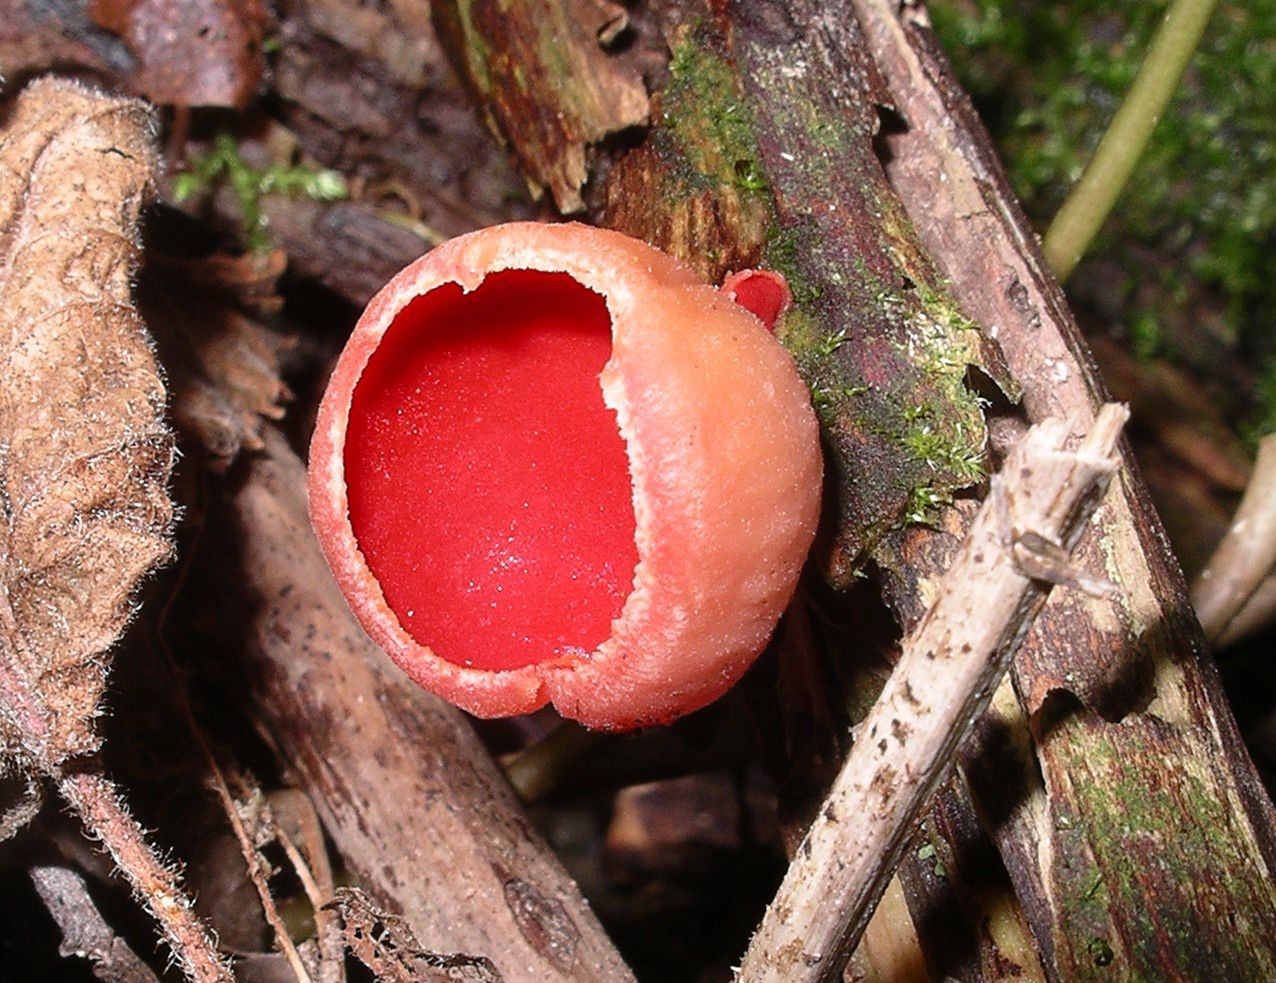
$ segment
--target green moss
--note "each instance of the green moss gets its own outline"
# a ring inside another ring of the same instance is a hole
[[[946,289],[938,289],[923,280],[916,287],[922,307],[930,316],[950,332],[978,332],[978,324],[963,314]]]
[[[1259,967],[1262,957],[1253,951],[1255,926],[1236,925],[1233,932],[1219,932],[1206,901],[1212,898],[1220,911],[1251,912],[1263,910],[1270,892],[1246,850],[1254,847],[1241,839],[1241,827],[1228,820],[1229,805],[1217,799],[1210,784],[1165,748],[1133,754],[1089,727],[1083,739],[1071,733],[1075,721],[1058,738],[1074,780],[1077,814],[1086,817],[1076,832],[1084,838],[1084,853],[1064,858],[1056,878],[1059,902],[1080,934],[1072,946],[1096,967],[1113,961],[1105,938],[1084,935],[1114,918],[1130,952],[1131,972],[1169,964],[1186,968],[1218,964],[1217,978],[1231,978],[1225,967]],[[1192,904],[1174,904],[1177,890]],[[1161,902],[1153,908],[1148,907],[1149,894]]]
[[[924,864],[929,861],[932,865],[932,873],[938,878],[946,878],[947,871],[936,845],[936,839],[929,821],[921,823],[921,832],[926,837],[926,841],[916,852],[916,858],[918,862]]]
[[[735,72],[729,62],[693,34],[674,46],[670,68],[670,82],[661,94],[662,122],[695,174],[708,186],[733,187],[746,195],[762,197],[769,191],[769,182],[757,148],[756,123],[753,111],[740,93]]]
[[[262,198],[272,193],[324,201],[341,200],[348,196],[348,191],[344,177],[336,171],[295,164],[275,165],[265,168],[252,167],[244,160],[234,137],[227,133],[218,134],[210,151],[194,158],[189,169],[177,175],[174,182],[174,199],[179,202],[225,182],[232,189],[240,206],[243,244],[252,251],[263,251],[272,247],[267,220],[261,205]]]
[[[1270,276],[1270,257],[1276,244],[1276,116],[1272,98],[1276,80],[1276,2],[1223,2],[1216,12],[1181,90],[1158,129],[1090,257],[1105,264],[1104,283],[1087,288],[1081,268],[1073,291],[1109,297],[1102,319],[1113,322],[1112,303],[1119,303],[1114,327],[1138,356],[1166,355],[1208,371],[1221,350],[1252,364],[1276,357],[1276,334],[1270,330],[1270,311],[1276,308],[1276,278]],[[1039,228],[1051,218],[1078,177],[1135,74],[1148,41],[1166,9],[1166,0],[1073,0],[1066,4],[1004,0],[935,0],[930,6],[937,32],[1006,159],[1012,183]],[[1261,387],[1249,394],[1251,416],[1269,416]],[[1189,284],[1191,295],[1201,300],[1184,319]],[[1209,324],[1201,323],[1203,310],[1211,311]]]
[[[802,271],[798,261],[800,248],[801,234],[797,228],[782,228],[777,224],[772,224],[767,230],[762,253],[762,263],[764,267],[782,274],[785,278],[792,293],[795,307],[806,308],[818,301],[822,291]]]
[[[965,485],[979,481],[983,474],[981,442],[963,439],[967,429],[960,420],[954,424],[955,432],[943,429],[932,408],[927,406],[914,406],[905,410],[903,416],[905,427],[899,441],[927,470],[954,477]]]

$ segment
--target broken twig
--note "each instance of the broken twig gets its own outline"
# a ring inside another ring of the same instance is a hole
[[[1129,411],[1113,403],[1102,408],[1091,431],[1074,451],[1066,448],[1070,428],[1060,420],[1048,420],[1033,428],[1009,455],[926,617],[904,644],[902,656],[816,818],[743,960],[741,980],[834,980],[860,936],[905,847],[913,823],[950,766],[954,753],[980,718],[1051,585],[1033,578],[1055,563],[1035,563],[1025,572],[1020,555],[1040,542],[1071,548],[1117,466],[1114,447]]]
[[[1229,530],[1192,587],[1191,598],[1207,638],[1216,643],[1230,634],[1229,627],[1276,565],[1276,434],[1266,436],[1261,443],[1253,474]]]
[[[105,920],[95,904],[82,877],[70,868],[61,866],[34,866],[29,873],[36,890],[63,935],[59,950],[63,956],[78,956],[91,961],[95,978],[110,983],[158,983],[157,977]]]

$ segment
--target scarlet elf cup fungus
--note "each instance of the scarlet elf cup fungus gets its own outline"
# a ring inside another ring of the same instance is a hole
[[[816,527],[821,470],[816,421],[792,360],[751,309],[773,321],[788,297],[782,278],[772,274],[736,274],[719,293],[661,252],[623,235],[579,225],[516,223],[478,231],[443,244],[402,271],[370,302],[341,357],[321,405],[311,451],[309,487],[312,522],[337,581],[364,628],[417,683],[481,717],[528,712],[552,701],[561,714],[595,728],[624,729],[665,722],[712,702],[735,682],[763,648],[792,592]]]

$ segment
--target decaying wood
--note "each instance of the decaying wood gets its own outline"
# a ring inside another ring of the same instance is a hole
[[[139,288],[139,301],[166,367],[172,392],[172,417],[179,432],[203,447],[210,468],[223,472],[243,449],[261,449],[260,433],[265,421],[282,419],[293,395],[281,377],[281,361],[297,339],[265,327],[244,309],[272,308],[282,303],[273,291],[286,266],[286,257],[279,251],[234,256],[220,254],[203,261],[155,261],[147,268]]]
[[[855,16],[832,15],[820,4],[741,1],[702,10],[694,4],[669,10],[670,81],[656,97],[655,130],[599,179],[601,219],[650,239],[714,274],[718,264],[753,256],[782,270],[799,293],[814,280],[830,313],[812,340],[858,366],[871,366],[877,327],[858,343],[836,344],[839,328],[877,323],[909,280],[933,301],[930,276],[874,279],[873,237],[897,238],[911,219],[952,296],[926,306],[934,319],[973,328],[1004,352],[1012,383],[1023,391],[1022,413],[997,419],[992,444],[1002,454],[1033,420],[1090,416],[1103,391],[1059,289],[1040,261],[1036,241],[1013,200],[988,141],[925,30],[921,8],[906,6],[904,25],[890,0],[859,0]],[[1138,477],[1128,467],[1079,548],[1080,566],[1126,589],[1121,599],[1057,592],[1017,657],[1013,672],[1024,706],[1018,721],[993,713],[980,747],[1004,741],[1027,750],[1028,773],[972,766],[978,805],[992,830],[1050,978],[1073,978],[1110,965],[1123,974],[1272,975],[1268,949],[1257,941],[1276,932],[1271,870],[1275,821],[1194,626],[1182,579]],[[897,610],[921,609],[942,568],[925,562],[924,534],[911,555],[887,541],[878,552]],[[868,213],[868,230],[834,268],[840,283],[806,269],[839,234],[833,226]],[[834,465],[835,489],[881,494],[882,458],[866,454],[849,467]],[[765,250],[770,214],[793,221],[803,200],[814,204],[816,235],[779,240],[786,250]],[[838,407],[821,415],[854,425],[872,372],[842,373]],[[896,198],[876,185],[863,148],[877,139]],[[782,330],[821,401],[821,376],[805,365],[799,344]],[[882,104],[894,124],[876,135],[872,112]],[[1218,911],[1240,918],[1241,931],[1219,930]],[[864,446],[884,432],[912,440],[906,428],[875,428]],[[900,410],[914,417],[928,401],[905,399]],[[948,405],[935,415],[949,421],[966,419]],[[1004,958],[991,943],[985,965]],[[744,132],[713,121],[745,121]],[[784,201],[799,207],[767,213]]]
[[[1022,903],[1050,979],[1073,979],[1102,971],[1130,978],[1178,973],[1190,978],[1262,979],[1276,973],[1269,941],[1276,933],[1276,896],[1271,877],[1276,850],[1276,816],[1249,759],[1187,603],[1182,575],[1125,449],[1126,467],[1077,552],[1082,568],[1102,571],[1126,591],[1119,600],[1058,591],[1047,605],[1011,668],[1021,701],[989,715],[981,741],[987,750],[1016,749],[1012,754],[976,756],[966,770]],[[1087,412],[1103,388],[1058,285],[1045,269],[1035,240],[968,100],[956,85],[920,11],[883,0],[854,0],[904,128],[888,137],[888,174],[963,308],[997,338],[1022,391],[1027,421]],[[907,572],[918,591],[941,570],[921,563]],[[1010,420],[993,429],[994,437],[1013,441],[1023,425]]]
[[[1214,643],[1228,635],[1234,622],[1276,565],[1276,435],[1269,435],[1261,442],[1253,474],[1229,530],[1193,586],[1190,597],[1207,638]]]
[[[304,466],[278,433],[267,428],[264,452],[252,459],[228,503],[240,565],[220,580],[227,610],[251,612],[223,629],[240,632],[233,644],[246,650],[254,713],[297,785],[311,795],[339,852],[378,905],[403,918],[428,951],[487,958],[505,980],[627,980],[632,978],[574,885],[521,814],[509,788],[461,714],[418,688],[394,669],[358,628],[330,577],[310,531],[305,502]]]
[[[657,97],[656,126],[642,145],[620,157],[608,172],[597,215],[602,223],[658,245],[716,282],[730,269],[762,264],[784,273],[794,293],[794,304],[777,329],[810,389],[825,432],[828,513],[836,517],[821,551],[831,580],[846,585],[886,531],[910,516],[915,518],[979,478],[984,424],[975,395],[964,386],[967,369],[973,363],[1006,383],[993,347],[958,312],[891,193],[873,146],[879,76],[859,43],[855,22],[822,17],[815,2],[748,1],[727,5],[722,16],[694,5],[665,30],[672,54],[669,81]]]
[[[436,25],[460,73],[473,90],[493,132],[508,142],[536,195],[548,187],[560,211],[571,214],[585,207],[580,191],[587,178],[587,150],[611,134],[647,123],[649,106],[642,80],[632,68],[606,54],[602,49],[625,30],[628,15],[623,7],[608,0],[529,0],[513,5],[495,0],[469,0],[463,3],[440,2],[433,5]]]
[[[937,587],[938,597],[915,632],[903,641],[903,652],[875,706],[861,725],[860,735],[803,842],[741,965],[743,980],[837,980],[895,868],[917,818],[989,704],[994,691],[1054,581],[1042,579],[1042,565],[1025,557],[1068,552],[1089,519],[1119,462],[1113,451],[1128,413],[1120,406],[1108,405],[1075,449],[1069,449],[1070,431],[1064,421],[1048,421],[1034,427],[1010,453],[970,529],[957,557]]]
[[[105,920],[94,903],[83,878],[70,868],[61,866],[34,866],[29,873],[38,894],[63,935],[58,951],[65,957],[76,956],[90,961],[95,977],[105,983],[157,983],[157,977]]]

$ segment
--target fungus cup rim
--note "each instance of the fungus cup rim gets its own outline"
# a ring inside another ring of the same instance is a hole
[[[376,295],[357,322],[321,402],[311,446],[308,486],[311,520],[338,584],[366,633],[418,684],[479,717],[497,717],[529,712],[552,702],[560,713],[593,728],[621,729],[666,722],[711,702],[737,680],[764,645],[792,591],[815,530],[821,473],[816,425],[808,404],[809,432],[794,434],[815,449],[801,461],[795,486],[807,485],[809,501],[799,503],[781,541],[793,558],[779,576],[790,584],[782,599],[745,599],[759,608],[743,614],[745,643],[735,640],[689,673],[677,665],[690,625],[704,627],[695,605],[722,600],[695,590],[696,555],[714,549],[713,515],[715,475],[707,460],[669,439],[689,420],[694,434],[705,411],[695,390],[695,366],[690,364],[679,379],[653,378],[648,367],[664,365],[681,344],[692,361],[705,354],[657,329],[648,307],[692,304],[723,323],[733,343],[779,350],[763,359],[791,376],[778,387],[797,386],[804,402],[808,396],[790,359],[758,319],[666,255],[618,233],[577,224],[512,223],[470,233],[442,244],[405,268]],[[351,522],[345,475],[345,443],[354,394],[373,353],[397,317],[416,298],[453,283],[468,296],[491,274],[514,270],[565,274],[603,298],[611,325],[612,352],[599,377],[605,405],[614,412],[629,462],[637,553],[633,585],[607,638],[591,654],[565,654],[509,670],[482,669],[455,664],[414,639],[391,608],[360,547]],[[669,536],[684,538],[685,551],[665,549]]]

